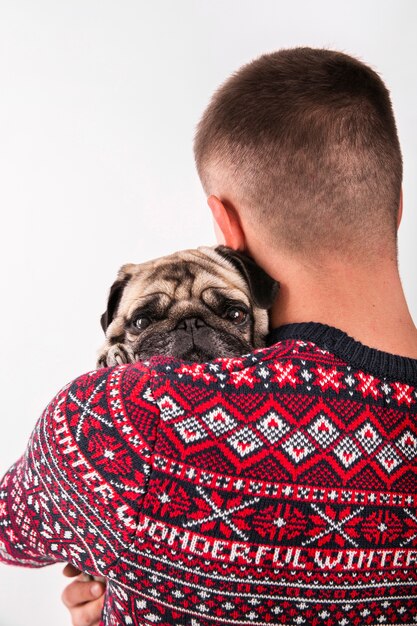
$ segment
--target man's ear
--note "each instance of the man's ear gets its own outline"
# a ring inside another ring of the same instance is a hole
[[[279,282],[272,278],[248,256],[241,252],[222,245],[215,247],[216,252],[231,262],[234,267],[240,272],[245,279],[249,287],[253,303],[260,308],[265,309],[269,309],[272,305],[279,290]]]
[[[100,322],[104,332],[106,333],[108,327],[115,317],[124,290],[132,275],[126,270],[132,266],[127,265],[122,267],[119,271],[117,280],[111,286],[107,304],[107,308],[100,318]]]
[[[235,250],[245,250],[245,236],[237,213],[234,207],[227,202],[219,200],[215,195],[210,195],[207,200],[208,205],[212,213],[215,225],[216,238],[221,245],[225,245]]]

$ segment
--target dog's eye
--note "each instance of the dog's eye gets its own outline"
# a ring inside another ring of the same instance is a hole
[[[140,316],[134,320],[133,324],[137,329],[142,330],[146,328],[150,325],[151,321],[149,317],[144,316]]]
[[[248,315],[246,311],[240,308],[236,307],[229,307],[226,312],[225,317],[230,320],[234,323],[238,325],[244,323],[247,319]]]

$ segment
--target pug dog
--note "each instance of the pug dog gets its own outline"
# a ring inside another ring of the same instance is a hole
[[[229,357],[242,355],[264,345],[264,340],[268,330],[268,311],[279,289],[279,284],[268,275],[250,258],[242,253],[223,246],[185,250],[144,263],[124,265],[119,271],[117,278],[110,290],[106,311],[101,318],[101,324],[106,336],[105,342],[98,355],[97,367],[106,367],[148,359],[156,355],[172,356],[182,360],[204,362],[219,357]]]

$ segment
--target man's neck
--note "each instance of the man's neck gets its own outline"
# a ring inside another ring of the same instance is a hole
[[[417,359],[417,331],[409,311],[405,298],[397,268],[393,266],[362,270],[354,270],[348,265],[339,267],[334,267],[326,273],[306,271],[301,267],[289,267],[285,270],[272,274],[282,283],[279,295],[271,311],[271,327],[275,328],[284,324],[314,321],[338,328],[365,345],[390,353]]]

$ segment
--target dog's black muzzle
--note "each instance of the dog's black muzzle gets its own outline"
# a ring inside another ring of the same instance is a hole
[[[228,357],[246,353],[251,350],[251,346],[245,339],[220,328],[215,327],[196,316],[181,319],[172,330],[158,333],[153,333],[145,338],[135,347],[135,352],[141,360],[157,355],[173,356],[180,359],[198,362],[210,361],[218,357]]]

